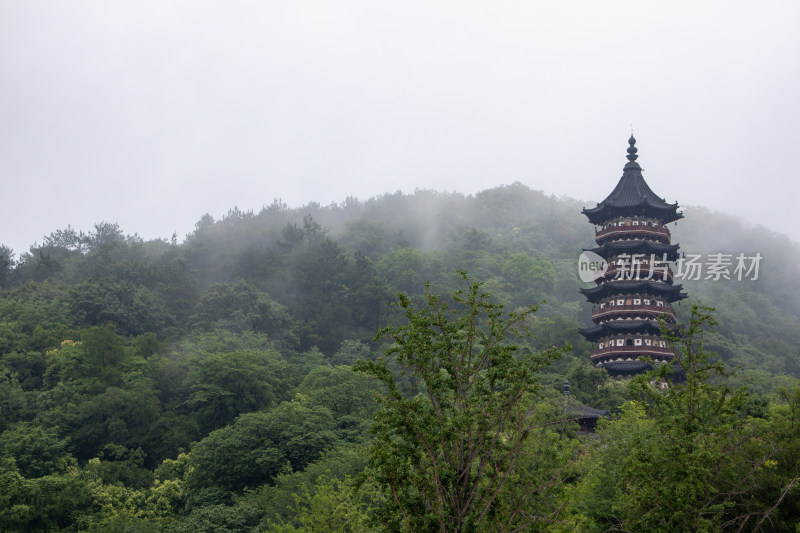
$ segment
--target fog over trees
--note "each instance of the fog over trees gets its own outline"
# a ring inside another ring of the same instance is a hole
[[[673,344],[688,375],[687,384],[661,388],[656,374],[619,382],[589,364],[590,344],[577,333],[591,313],[580,292],[577,257],[595,236],[576,200],[552,197],[517,183],[468,195],[422,190],[292,209],[277,200],[257,213],[232,209],[219,220],[203,215],[186,239],[145,240],[106,220],[89,231],[59,227],[25,252],[0,248],[0,525],[3,531],[542,531],[788,531],[800,526],[798,502],[800,386],[800,247],[785,236],[703,208],[688,207],[671,234],[686,253],[762,254],[758,279],[682,279],[689,298],[675,306],[686,333]],[[578,402],[611,412],[593,437],[585,437],[564,409],[564,379]]]

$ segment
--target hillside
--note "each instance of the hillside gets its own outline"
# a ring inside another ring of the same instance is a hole
[[[617,409],[630,394],[588,364],[589,345],[576,330],[589,323],[589,307],[580,294],[576,260],[582,248],[593,246],[593,231],[576,200],[551,197],[517,183],[468,196],[424,191],[291,209],[277,201],[256,214],[233,209],[219,221],[204,215],[184,242],[161,240],[145,241],[106,221],[85,234],[68,228],[55,231],[14,261],[6,247],[0,265],[0,435],[6,475],[17,479],[18,489],[6,504],[24,506],[34,492],[52,484],[60,502],[42,511],[18,510],[15,520],[35,529],[108,527],[118,518],[104,513],[103,500],[147,525],[172,523],[173,530],[196,530],[205,519],[252,526],[283,517],[301,483],[309,487],[326,468],[342,479],[365,468],[359,452],[376,407],[371,398],[381,387],[346,366],[377,358],[387,344],[371,341],[380,328],[404,323],[395,295],[400,291],[421,304],[426,281],[439,293],[451,293],[458,285],[457,269],[466,271],[510,310],[544,302],[530,324],[535,336],[521,344],[529,352],[570,344],[572,350],[539,373],[547,397],[558,398],[564,377],[569,377],[578,400],[607,409]],[[691,207],[672,232],[683,251],[704,255],[719,252],[763,256],[757,280],[686,280],[689,299],[678,306],[679,317],[686,323],[693,302],[713,306],[719,326],[705,342],[727,365],[742,367],[730,384],[747,384],[761,402],[779,402],[800,376],[800,247],[789,239],[736,218]],[[398,381],[405,393],[415,390],[411,381]],[[92,510],[76,520],[75,510],[88,505]],[[151,504],[135,504],[138,498],[151,498]]]

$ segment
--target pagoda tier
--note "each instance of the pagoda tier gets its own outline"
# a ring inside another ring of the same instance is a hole
[[[595,345],[590,354],[592,363],[615,377],[629,377],[649,370],[656,364],[671,364],[675,356],[668,343],[662,336],[662,323],[672,332],[677,328],[675,312],[670,304],[686,297],[681,285],[673,284],[674,275],[668,263],[679,258],[678,245],[670,243],[671,235],[665,224],[681,219],[677,204],[669,204],[654,194],[644,180],[636,155],[635,139],[631,135],[628,151],[628,160],[619,183],[609,196],[595,208],[583,210],[590,222],[601,227],[595,231],[597,247],[584,250],[598,255],[606,261],[608,267],[594,277],[595,287],[581,289],[581,293],[594,305],[592,312],[593,326],[579,330],[584,337]]]
[[[601,272],[597,272],[594,278],[595,283],[601,284],[607,281],[620,280],[649,280],[662,281],[668,284],[672,284],[674,280],[674,276],[672,271],[668,265],[662,265],[656,264],[651,267],[650,263],[638,262],[633,264],[627,259],[610,265],[605,273]]]
[[[654,347],[651,339],[651,345],[635,345],[609,346],[592,350],[590,354],[590,358],[593,365],[597,367],[604,367],[607,363],[626,361],[639,361],[643,357],[651,359],[653,362],[661,364],[670,362],[675,358],[674,353],[665,341],[659,339]]]
[[[628,304],[625,304],[629,300],[623,299],[623,304],[617,304],[617,300],[612,299],[595,306],[592,310],[592,319],[595,324],[610,320],[641,319],[655,319],[662,318],[669,323],[675,323],[676,317],[674,309],[669,305],[659,302],[661,305],[650,303],[633,303],[632,298]],[[615,305],[608,305],[611,303]]]
[[[582,328],[578,331],[590,342],[595,342],[601,339],[616,337],[623,335],[633,335],[639,337],[646,335],[660,336],[661,332],[661,325],[657,320],[641,319],[630,320],[622,319],[605,321],[589,328]]]
[[[641,373],[647,372],[653,368],[652,363],[646,361],[634,360],[628,360],[624,361],[610,362],[604,365],[604,367],[610,376],[618,378],[629,378]]]
[[[682,285],[674,285],[655,280],[609,280],[596,287],[579,289],[580,291],[591,303],[596,303],[605,298],[610,298],[618,295],[623,296],[640,296],[647,295],[662,298],[668,302],[674,302],[686,298],[686,294],[682,292]]]
[[[623,239],[643,239],[656,241],[668,244],[670,242],[671,234],[668,228],[661,225],[655,220],[645,220],[633,225],[633,221],[621,218],[604,226],[596,232],[596,243],[601,244],[604,242],[611,242]]]
[[[608,373],[612,377],[620,379],[628,379],[638,374],[646,372],[653,368],[652,363],[645,361],[635,360],[626,360],[606,363],[603,367]],[[685,381],[686,377],[681,368],[673,364],[672,367],[671,378],[673,382]]]
[[[662,226],[667,223],[675,221],[683,217],[682,213],[677,212],[678,203],[669,204],[662,198],[658,196],[652,191],[643,178],[641,166],[636,162],[638,150],[635,146],[635,139],[631,135],[628,151],[628,163],[624,166],[623,175],[615,188],[609,196],[592,209],[583,209],[582,213],[587,216],[590,222],[597,225],[605,225],[614,219],[621,217],[648,217],[658,220]]]
[[[606,242],[595,248],[585,249],[585,251],[590,251],[606,259],[624,254],[632,256],[636,254],[642,255],[644,259],[649,259],[653,254],[657,260],[663,259],[666,253],[666,261],[674,261],[678,259],[678,244],[667,244],[658,242],[636,239],[638,240],[622,240],[610,242]]]

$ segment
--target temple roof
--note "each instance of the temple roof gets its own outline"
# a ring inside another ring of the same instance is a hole
[[[618,335],[628,333],[648,333],[660,335],[661,329],[658,320],[642,319],[634,320],[609,320],[588,328],[580,328],[579,331],[588,341],[593,342],[605,337]]]
[[[584,208],[582,212],[588,217],[590,222],[599,225],[616,217],[638,215],[652,216],[664,223],[672,222],[683,217],[682,213],[677,213],[678,203],[668,204],[663,198],[659,197],[653,192],[645,181],[642,175],[643,170],[636,161],[638,157],[634,138],[632,134],[629,140],[628,161],[623,170],[623,174],[617,185],[608,197],[593,208],[589,209]]]
[[[646,294],[663,297],[668,301],[672,302],[686,298],[686,294],[681,292],[682,285],[671,285],[663,282],[650,280],[609,280],[596,287],[586,288],[581,288],[580,291],[589,301],[594,303],[603,298],[619,294]]]
[[[606,242],[599,246],[584,251],[590,251],[606,259],[621,254],[643,254],[647,256],[654,254],[659,259],[666,253],[668,261],[674,261],[678,259],[679,244],[665,244],[655,241],[636,239],[631,240],[621,240],[610,242]]]
[[[608,414],[608,410],[602,410],[590,407],[580,403],[570,395],[569,381],[565,379],[564,384],[564,407],[565,413],[569,416],[581,419],[600,419]]]

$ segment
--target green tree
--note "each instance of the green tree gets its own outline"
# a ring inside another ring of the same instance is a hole
[[[189,454],[187,482],[195,501],[206,503],[223,500],[229,491],[237,491],[271,481],[288,464],[292,469],[300,470],[338,442],[334,429],[335,422],[331,410],[318,406],[309,407],[298,401],[284,403],[269,412],[258,412],[241,415],[230,426],[214,431],[194,446]]]
[[[454,291],[451,305],[432,293],[426,283],[425,304],[417,309],[406,295],[399,296],[408,323],[383,329],[377,338],[389,338],[395,343],[387,349],[387,359],[360,363],[358,368],[372,374],[385,383],[390,391],[379,400],[382,406],[374,420],[370,463],[375,480],[385,489],[392,504],[379,510],[380,521],[391,531],[451,531],[516,530],[537,525],[533,516],[517,511],[530,505],[539,491],[518,474],[525,446],[535,423],[528,410],[529,402],[537,393],[536,381],[537,371],[564,353],[559,348],[536,354],[507,341],[506,337],[527,334],[524,321],[538,309],[534,305],[508,314],[481,289],[481,282],[472,281],[463,270],[459,274],[465,288]],[[388,366],[388,359],[393,359],[416,379],[420,392],[415,398],[403,397]]]
[[[0,245],[0,289],[6,288],[8,286],[13,268],[15,263],[13,250],[5,245]]]
[[[380,531],[369,524],[369,511],[372,504],[359,499],[358,491],[349,477],[341,480],[335,478],[327,479],[321,477],[314,483],[313,490],[303,483],[300,493],[293,496],[295,500],[293,505],[294,523],[282,524],[270,524],[265,530],[269,533],[370,533]],[[359,488],[364,493],[368,487],[374,491],[374,487],[362,484]]]
[[[353,365],[360,360],[365,360],[370,358],[370,349],[368,345],[356,340],[344,340],[339,349],[331,358],[330,362],[334,365]]]
[[[189,369],[186,378],[188,387],[186,404],[192,411],[200,423],[201,429],[205,432],[221,427],[233,421],[239,415],[275,405],[284,399],[290,386],[291,370],[286,362],[273,352],[242,351],[227,353],[217,353],[193,355],[188,357],[186,362]]]
[[[13,458],[20,474],[26,478],[36,478],[52,474],[62,470],[67,463],[69,455],[66,451],[66,444],[63,439],[59,439],[54,428],[45,428],[26,422],[21,422],[0,434],[0,459]]]
[[[222,282],[216,283],[209,287],[198,302],[195,313],[190,320],[198,328],[204,331],[209,331],[216,328],[229,329],[236,332],[251,331],[258,333],[264,333],[276,340],[289,339],[289,329],[290,317],[285,307],[275,301],[255,286],[243,280],[234,283]]]
[[[362,374],[354,373],[349,366],[339,366],[335,367],[324,365],[311,370],[294,392],[303,396],[309,405],[319,405],[330,409],[337,418],[350,415],[370,417],[376,408],[375,396],[381,391],[381,387],[373,380]]]
[[[56,472],[39,477],[27,478],[19,471],[13,458],[1,458],[0,466],[0,527],[7,532],[56,531],[65,530],[72,526],[77,516],[92,504],[90,494],[73,459],[62,461]]]
[[[716,323],[702,308],[694,306],[687,328],[674,335],[665,332],[675,352],[677,364],[687,377],[685,383],[670,383],[670,365],[660,365],[651,372],[634,378],[628,386],[634,401],[626,405],[620,416],[600,431],[591,473],[584,479],[585,491],[576,500],[589,520],[583,524],[587,530],[654,531],[713,531],[754,529],[770,507],[755,499],[756,477],[775,451],[757,423],[747,415],[752,401],[745,389],[732,389],[724,382],[730,374],[721,362],[703,348],[702,330]]]

